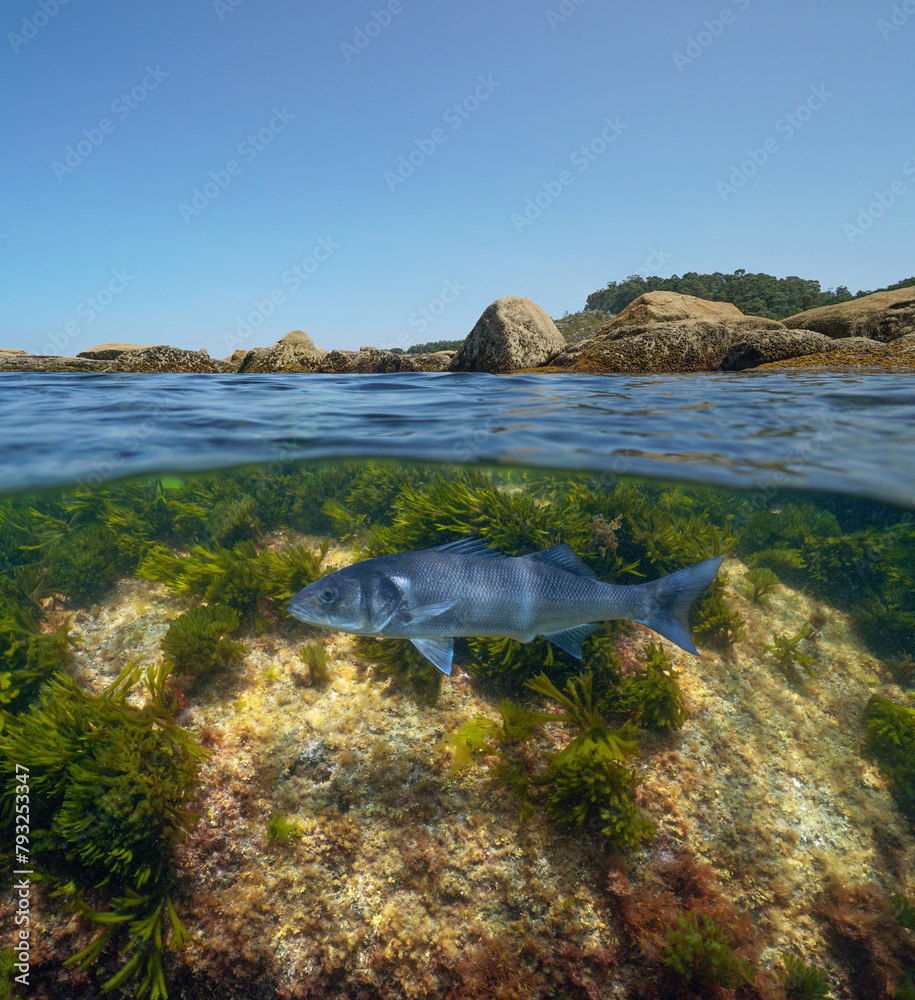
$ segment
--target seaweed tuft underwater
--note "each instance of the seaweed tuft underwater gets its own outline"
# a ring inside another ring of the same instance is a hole
[[[354,462],[270,467],[0,499],[0,847],[6,884],[0,912],[0,997],[280,998],[328,1000],[705,1000],[874,1000],[915,995],[915,526],[911,515],[872,502],[833,496],[754,496],[578,474]],[[623,619],[604,622],[584,639],[581,659],[541,636],[526,644],[500,636],[458,638],[448,678],[407,640],[323,630],[289,616],[288,601],[306,586],[360,560],[432,547],[472,537],[511,557],[568,544],[598,581],[635,586],[723,556],[723,568],[691,608],[698,659],[644,626]]]

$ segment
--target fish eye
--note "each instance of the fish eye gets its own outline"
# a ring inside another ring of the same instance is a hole
[[[323,603],[332,603],[337,597],[336,589],[328,587],[326,588],[320,593],[319,598]]]

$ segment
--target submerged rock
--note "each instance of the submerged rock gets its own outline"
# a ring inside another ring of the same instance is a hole
[[[820,332],[832,338],[865,337],[883,342],[888,342],[907,334],[915,332],[915,285],[890,291],[879,292],[843,303],[824,306],[802,312],[783,320],[788,328],[802,328]]]
[[[552,320],[540,306],[525,297],[507,296],[495,301],[485,310],[461,346],[451,365],[452,370],[496,373],[545,364],[565,348],[566,342]]]

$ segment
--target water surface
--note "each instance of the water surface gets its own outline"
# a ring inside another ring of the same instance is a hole
[[[9,492],[78,482],[93,485],[138,474],[216,469],[275,460],[313,460],[349,457],[388,457],[421,461],[506,463],[674,479],[773,494],[779,488],[844,492],[907,506],[915,505],[915,393],[910,376],[886,373],[797,370],[793,372],[699,373],[683,375],[549,376],[503,377],[464,373],[343,376],[232,376],[97,374],[14,374],[0,378],[0,489]]]

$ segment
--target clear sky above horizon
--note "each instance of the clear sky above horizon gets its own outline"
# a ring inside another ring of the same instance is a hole
[[[294,327],[304,329],[324,348],[386,347],[465,337],[489,302],[508,294],[530,297],[555,317],[583,308],[587,294],[628,275],[745,270],[818,279],[824,288],[874,289],[915,274],[915,134],[911,129],[915,57],[915,0],[673,2],[615,5],[592,0],[503,3],[339,0],[331,5],[275,0],[66,0],[12,0],[3,6],[0,69],[4,151],[0,161],[0,266],[4,302],[0,346],[71,355],[101,342],[167,343],[225,357],[235,349],[270,344]]]

